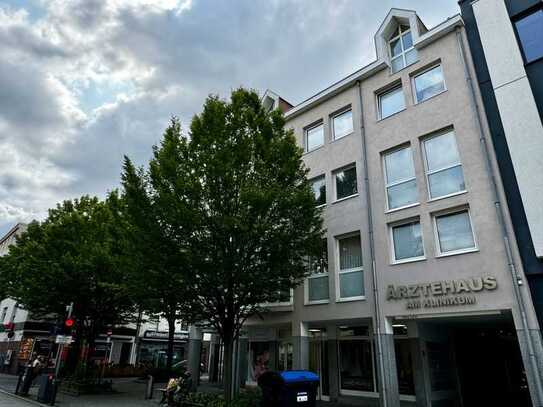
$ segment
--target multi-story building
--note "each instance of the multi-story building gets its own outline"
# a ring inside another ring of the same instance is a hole
[[[312,275],[294,291],[291,300],[271,306],[263,319],[253,319],[246,324],[247,359],[240,362],[243,379],[250,384],[264,368],[281,369],[311,368],[321,375],[319,398],[339,400],[357,405],[413,405],[422,406],[541,405],[542,344],[541,335],[505,195],[498,166],[462,18],[457,15],[428,30],[414,11],[391,9],[375,36],[377,60],[292,108],[270,91],[263,100],[272,107],[286,109],[287,127],[292,128],[300,146],[305,150],[304,158],[325,223],[322,257],[308,260]]]
[[[530,285],[540,325],[543,321],[543,177],[538,175],[543,173],[543,61],[543,3],[538,0],[482,0],[474,2],[462,0],[460,4],[477,76],[477,81],[480,88],[500,171],[504,180],[504,187],[524,269]]]

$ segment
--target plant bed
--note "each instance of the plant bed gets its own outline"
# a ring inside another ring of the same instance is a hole
[[[69,395],[73,396],[77,396],[85,394],[111,394],[116,392],[112,387],[112,381],[106,380],[99,383],[95,380],[91,379],[66,379],[61,382],[59,388],[59,392]]]

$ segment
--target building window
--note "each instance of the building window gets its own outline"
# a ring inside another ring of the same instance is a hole
[[[327,239],[322,239],[322,249],[319,256],[309,258],[308,265],[310,274],[307,280],[307,302],[310,303],[327,302],[329,298],[328,266],[328,258]]]
[[[446,90],[445,85],[442,68],[442,66],[438,65],[414,77],[413,80],[415,91],[416,104],[428,99]]]
[[[339,139],[352,133],[353,131],[353,123],[352,110],[350,109],[336,115],[332,118],[333,138],[335,140]]]
[[[390,228],[393,252],[393,262],[398,263],[415,260],[424,259],[424,251],[421,227],[420,222],[417,220],[406,223],[395,225]]]
[[[405,102],[404,98],[403,89],[401,85],[400,86],[381,94],[378,96],[379,118],[383,119],[405,109]]]
[[[347,298],[360,297],[364,295],[363,266],[360,234],[349,236],[338,239],[339,271],[339,294],[340,298]]]
[[[417,52],[413,45],[412,35],[409,26],[399,25],[389,42],[389,49],[391,61],[392,72],[396,72],[411,64],[415,63],[417,60]]]
[[[470,215],[468,210],[462,210],[464,211],[435,216],[435,225],[438,243],[439,254],[450,254],[476,250],[476,245],[471,223]]]
[[[325,176],[323,175],[313,179],[310,181],[313,192],[315,197],[316,205],[318,206],[326,204],[326,189]]]
[[[543,9],[539,9],[515,22],[515,25],[521,45],[522,52],[526,63],[531,62],[543,57],[543,43],[541,40],[543,37]]]
[[[305,146],[306,152],[316,149],[324,144],[324,129],[322,123],[310,128],[305,130]]]
[[[411,147],[405,147],[385,154],[384,157],[385,182],[386,186],[387,206],[389,210],[403,207],[417,202],[417,189],[415,171],[413,163]]]
[[[357,166],[353,165],[348,167],[341,170],[335,172],[334,174],[336,193],[336,200],[342,199],[357,194],[357,180],[356,167]]]
[[[424,140],[424,151],[429,193],[431,199],[442,197],[465,191],[465,185],[462,167],[455,139],[454,132],[450,132]]]

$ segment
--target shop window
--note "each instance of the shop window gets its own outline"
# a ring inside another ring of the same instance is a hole
[[[401,85],[391,90],[378,95],[379,119],[383,119],[405,109],[405,102],[403,90]]]
[[[415,260],[424,259],[424,252],[422,235],[420,222],[418,220],[394,225],[390,228],[393,251],[393,262],[398,263]]]
[[[329,288],[328,265],[328,258],[327,239],[322,239],[322,248],[319,256],[311,257],[308,260],[308,265],[310,274],[307,280],[307,303],[313,303],[326,302],[329,298]]]
[[[333,139],[336,140],[343,137],[347,136],[353,132],[353,121],[352,110],[350,109],[340,113],[336,115],[332,118],[332,123]]]
[[[417,202],[417,187],[412,155],[411,147],[408,146],[391,152],[384,155],[384,163],[387,205],[389,210],[408,206]]]
[[[454,132],[450,132],[429,138],[423,141],[426,171],[429,193],[431,199],[443,197],[465,191],[465,185],[462,166],[455,138]]]
[[[446,90],[441,64],[434,67],[414,77],[413,81],[415,93],[415,102],[419,103],[432,97]]]
[[[476,250],[476,245],[471,223],[470,215],[468,210],[462,210],[464,211],[435,216],[435,225],[438,242],[439,254],[450,254]]]
[[[346,237],[338,238],[339,273],[339,294],[341,299],[362,297],[364,293],[363,266],[360,233]]]
[[[341,170],[334,172],[334,176],[336,192],[336,200],[343,199],[357,194],[357,179],[356,166],[352,165]]]
[[[278,370],[281,371],[292,370],[293,366],[293,347],[292,343],[288,342],[280,342],[278,350]]]
[[[398,376],[399,393],[403,395],[415,395],[414,380],[412,357],[409,339],[395,339],[395,348],[396,364]]]
[[[313,179],[310,181],[313,192],[315,197],[316,205],[319,206],[326,204],[326,187],[325,176],[323,175]]]
[[[370,339],[349,339],[349,340],[339,340],[340,378],[340,385],[341,393],[346,395],[355,394],[362,392],[375,392],[374,368],[372,346]]]
[[[257,383],[259,377],[265,372],[270,370],[274,370],[274,366],[272,366],[271,355],[271,342],[250,342],[249,347],[249,351],[248,380],[253,383]]]
[[[324,128],[322,123],[317,125],[309,128],[305,130],[305,151],[308,152],[317,148],[324,144]]]
[[[530,63],[543,57],[543,43],[541,40],[543,37],[543,10],[540,8],[516,21],[515,24],[523,55],[526,63]]]

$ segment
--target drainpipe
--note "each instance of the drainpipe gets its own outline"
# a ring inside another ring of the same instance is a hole
[[[370,249],[371,271],[373,287],[373,295],[375,311],[375,322],[377,349],[377,354],[379,366],[381,387],[381,395],[383,402],[383,407],[387,407],[388,403],[387,394],[387,381],[385,380],[384,363],[381,324],[381,316],[375,258],[375,249],[372,212],[370,189],[368,173],[367,150],[364,121],[363,98],[362,99],[361,81],[358,79],[357,84],[360,107],[360,130],[362,145],[362,151],[364,170],[364,178],[366,193],[366,200],[368,219],[368,225]]]
[[[465,77],[470,91],[470,101],[475,112],[475,119],[477,123],[481,147],[485,161],[485,166],[491,182],[495,208],[500,226],[509,269],[514,289],[515,298],[518,305],[521,316],[521,327],[526,337],[529,357],[531,367],[535,375],[535,392],[540,403],[543,402],[543,389],[536,355],[535,355],[533,339],[531,335],[527,318],[526,305],[519,287],[523,284],[523,278],[516,266],[513,258],[511,244],[511,239],[505,223],[506,214],[501,204],[496,178],[492,166],[489,148],[485,138],[485,133],[481,118],[482,114],[477,101],[476,94],[471,75],[467,62],[467,56],[461,32],[459,26],[456,29],[456,36],[465,73]]]

